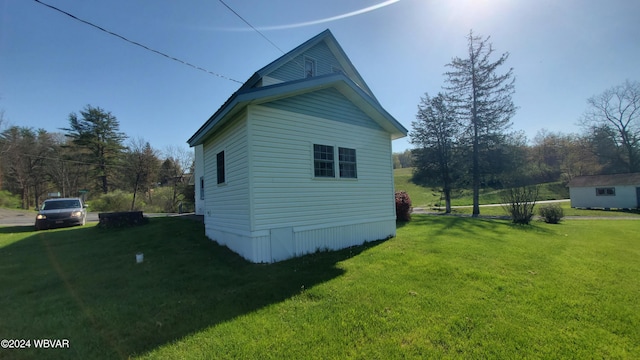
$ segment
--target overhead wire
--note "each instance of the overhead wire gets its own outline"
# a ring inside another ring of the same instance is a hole
[[[229,5],[223,0],[218,1],[223,5],[237,17],[241,20],[257,33],[275,48],[283,54],[286,54],[284,50],[283,50],[262,32],[243,17]],[[293,61],[304,70],[304,65],[302,64],[294,58],[288,58]]]
[[[272,41],[263,33],[258,29],[255,27],[248,21],[232,8],[226,3],[222,0],[218,1],[225,6],[225,7],[246,24],[250,27],[269,43],[282,53],[286,53]]]
[[[97,25],[89,21],[80,18],[68,12],[54,6],[41,1],[42,0],[34,0],[35,2],[51,9],[67,16],[75,20],[95,28],[99,30],[122,40],[131,44],[142,48],[146,50],[195,69],[220,78],[242,84],[243,82],[232,78],[209,70],[193,64],[155,49],[133,40],[131,40],[121,35]]]

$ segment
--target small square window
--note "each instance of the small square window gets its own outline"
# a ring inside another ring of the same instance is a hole
[[[216,160],[218,161],[216,162],[217,180],[217,184],[220,184],[225,183],[225,156],[224,151],[217,153]]]

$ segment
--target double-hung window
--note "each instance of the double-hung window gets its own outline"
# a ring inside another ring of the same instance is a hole
[[[357,170],[356,151],[355,149],[339,147],[337,149],[337,154],[335,153],[336,147],[328,145],[314,144],[313,152],[314,162],[314,176],[318,178],[335,178],[337,173],[340,178],[353,179],[357,179]],[[339,161],[335,161],[336,157]]]
[[[334,147],[332,146],[314,144],[314,177],[335,177],[334,162]]]
[[[339,174],[341,178],[357,178],[356,153],[355,149],[346,148],[338,147],[339,159]]]

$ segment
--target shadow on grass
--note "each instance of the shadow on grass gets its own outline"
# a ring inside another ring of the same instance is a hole
[[[32,225],[29,225],[25,226],[14,226],[0,227],[0,234],[8,234],[17,233],[30,232],[34,231],[34,226]]]
[[[521,225],[515,224],[506,219],[480,218],[475,218],[467,216],[462,216],[438,214],[422,214],[412,216],[411,224],[418,226],[436,227],[438,229],[433,234],[436,236],[444,234],[454,234],[457,232],[465,236],[472,234],[491,234],[497,237],[501,237],[507,231],[514,230],[528,232],[553,233],[553,231],[540,226],[542,224],[534,220],[528,225]]]
[[[124,358],[142,354],[205,329],[287,299],[307,289],[342,275],[344,271],[335,265],[339,262],[352,257],[380,243],[375,242],[334,252],[323,252],[270,265],[249,263],[231,251],[206,239],[202,223],[175,219],[151,219],[150,224],[134,228],[107,230],[92,226],[37,232],[0,249],[0,288],[6,289],[0,297],[0,334],[10,334],[12,338],[39,338],[70,339],[71,349],[29,349],[9,354],[18,358],[32,358],[40,355],[85,358]],[[137,264],[135,254],[144,253],[144,261]]]

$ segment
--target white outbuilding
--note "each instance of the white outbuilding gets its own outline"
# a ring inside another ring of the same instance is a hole
[[[391,140],[406,136],[407,130],[382,107],[329,30],[326,30],[259,70],[214,113],[187,142],[195,148],[196,180],[196,212],[204,215],[205,231],[207,236],[253,262],[274,262],[321,250],[334,250],[395,236],[396,226]]]
[[[570,192],[571,206],[575,208],[612,208],[625,209],[640,208],[640,173],[628,173],[624,174],[582,176],[576,177],[570,181],[569,186]]]

